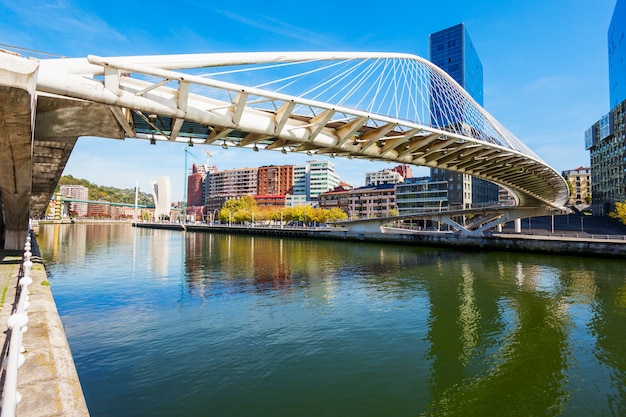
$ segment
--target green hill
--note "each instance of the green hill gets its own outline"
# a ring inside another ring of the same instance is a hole
[[[55,190],[55,194],[58,193],[61,185],[79,185],[89,188],[88,200],[100,200],[118,203],[135,204],[135,188],[125,189],[121,189],[113,187],[96,185],[85,179],[77,179],[70,175],[66,175],[61,177]],[[138,204],[152,207],[155,205],[151,194],[139,192],[138,199]]]

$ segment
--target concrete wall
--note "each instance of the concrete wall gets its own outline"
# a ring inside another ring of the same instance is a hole
[[[388,233],[366,232],[352,232],[335,228],[306,229],[288,228],[237,226],[230,227],[226,226],[192,225],[148,223],[137,223],[136,227],[154,228],[195,232],[258,235],[300,238],[312,238],[387,243],[419,245],[468,250],[488,250],[545,253],[564,255],[621,258],[626,260],[626,240],[610,239],[592,239],[577,237],[534,236],[511,234],[502,234],[486,237],[464,237],[450,233]]]

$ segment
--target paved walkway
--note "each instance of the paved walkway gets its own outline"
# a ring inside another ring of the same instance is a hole
[[[52,295],[43,264],[34,256],[30,275],[34,282],[29,286],[30,294],[30,305],[27,312],[29,318],[28,329],[24,334],[23,339],[25,362],[18,371],[18,390],[23,397],[17,407],[16,415],[31,417],[75,417],[89,415],[68,343]],[[22,261],[20,252],[0,250],[0,323],[2,347],[0,360],[4,360],[8,352],[8,333],[6,322],[17,301],[17,283]],[[0,381],[0,385],[4,387],[4,369]]]

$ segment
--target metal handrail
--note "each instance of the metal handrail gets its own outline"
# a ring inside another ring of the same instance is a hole
[[[33,281],[30,275],[30,271],[33,264],[31,260],[31,237],[28,235],[24,249],[23,262],[23,267],[18,275],[20,290],[18,294],[18,299],[15,311],[7,320],[7,324],[10,334],[8,353],[7,357],[3,365],[5,369],[5,380],[2,395],[2,408],[1,417],[15,417],[17,404],[21,401],[22,396],[17,390],[18,369],[23,365],[25,358],[23,354],[24,350],[22,343],[23,333],[27,330],[28,318],[26,311],[29,306],[28,287]]]

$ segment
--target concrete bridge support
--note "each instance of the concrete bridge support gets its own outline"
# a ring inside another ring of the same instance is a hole
[[[564,211],[559,211],[546,207],[505,207],[497,206],[488,208],[441,212],[429,212],[384,218],[375,218],[346,221],[337,223],[355,233],[385,233],[384,225],[396,221],[415,219],[426,219],[447,225],[459,235],[467,237],[482,237],[491,229],[496,228],[501,232],[503,224],[514,221],[516,233],[521,233],[521,219],[533,217],[568,213]],[[461,224],[453,219],[464,218],[471,213],[475,217],[468,225],[464,220]]]
[[[32,175],[32,158],[34,123],[34,117],[36,106],[36,89],[37,73],[39,65],[37,61],[29,60],[8,54],[5,59],[0,60],[0,191],[3,208],[3,237],[5,249],[21,249],[26,239],[28,231]]]
[[[0,216],[0,241],[4,241],[4,249],[21,249],[28,232],[29,218],[38,218],[44,215],[47,206],[79,136],[93,136],[122,139],[131,131],[125,132],[119,122],[125,119],[120,109],[97,103],[36,92],[39,62],[1,51],[0,64],[0,199],[3,216]]]

